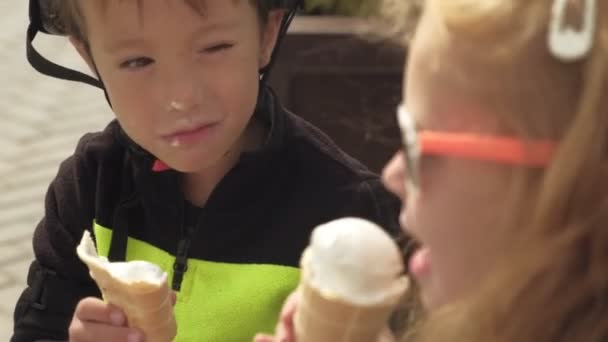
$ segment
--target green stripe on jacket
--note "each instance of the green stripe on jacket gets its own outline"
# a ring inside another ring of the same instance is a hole
[[[175,313],[178,325],[178,333],[175,342],[205,341],[230,342],[251,341],[256,332],[273,332],[284,298],[298,285],[300,270],[294,267],[260,264],[237,264],[214,262],[188,258],[188,269],[183,280],[181,290],[177,295]],[[150,244],[133,238],[128,238],[126,261],[144,260],[157,264],[168,273],[170,283],[173,276],[174,256]],[[94,230],[99,255],[107,257],[110,246],[112,231],[95,223]]]

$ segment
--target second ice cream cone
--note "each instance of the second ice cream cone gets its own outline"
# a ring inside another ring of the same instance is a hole
[[[312,271],[309,263],[310,251],[308,248],[304,253],[301,261],[302,273],[299,289],[301,296],[295,318],[295,328],[298,342],[375,342],[382,331],[387,325],[389,317],[407,288],[407,278],[400,279],[403,290],[396,292],[381,302],[368,305],[363,305],[350,302],[336,295],[315,287],[310,280]]]

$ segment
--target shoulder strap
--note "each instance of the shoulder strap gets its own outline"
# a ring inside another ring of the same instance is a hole
[[[28,27],[26,41],[26,53],[27,59],[34,69],[43,74],[61,79],[73,81],[81,82],[103,89],[102,83],[98,80],[90,76],[80,72],[63,67],[52,62],[42,56],[33,46],[33,42],[38,32],[50,34],[63,34],[62,28],[58,26],[56,18],[58,14],[51,12],[52,4],[47,0],[29,0],[29,15],[30,23]]]

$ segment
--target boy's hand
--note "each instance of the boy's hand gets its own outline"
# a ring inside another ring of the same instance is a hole
[[[145,338],[142,332],[134,328],[127,327],[127,320],[125,315],[121,309],[105,302],[98,298],[90,297],[80,301],[77,306],[71,323],[69,329],[69,342],[76,342],[111,341],[122,342],[144,342]],[[175,293],[172,297],[173,304],[175,304]]]
[[[144,342],[143,334],[135,329],[127,327],[127,322],[125,314],[120,309],[97,298],[90,297],[84,299],[79,302],[76,308],[75,313],[69,328],[69,332],[70,342],[108,341],[125,342]]]
[[[254,342],[295,342],[296,340],[294,326],[294,317],[299,299],[299,292],[295,291],[287,298],[280,315],[279,321],[276,328],[275,336],[259,334],[254,337]]]

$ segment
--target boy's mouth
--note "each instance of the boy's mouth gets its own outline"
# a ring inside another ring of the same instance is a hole
[[[169,134],[162,136],[165,141],[172,147],[178,147],[190,145],[195,144],[203,140],[209,136],[215,129],[219,124],[219,122],[214,122],[212,123],[208,123],[195,126],[192,128],[178,130]]]

